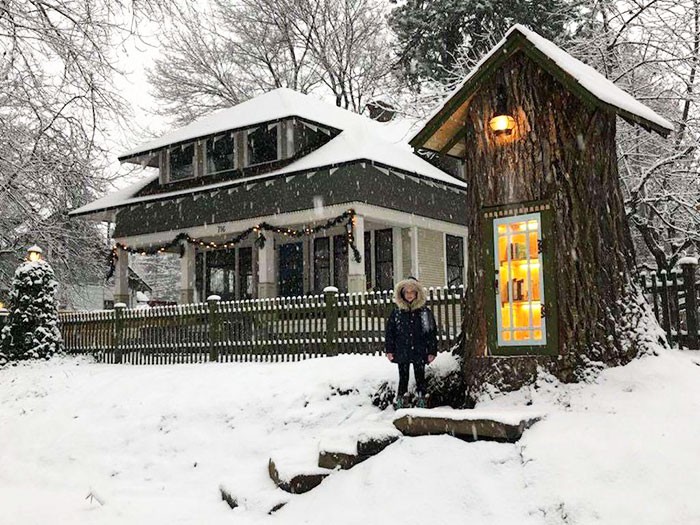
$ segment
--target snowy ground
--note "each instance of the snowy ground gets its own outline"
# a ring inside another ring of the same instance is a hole
[[[390,421],[393,411],[381,412],[370,404],[369,392],[385,378],[394,378],[395,368],[383,358],[348,356],[295,363],[144,366],[97,365],[86,360],[64,359],[0,369],[0,524],[208,524],[452,524],[456,523],[493,524],[681,524],[700,523],[700,388],[700,353],[661,351],[660,356],[638,360],[626,367],[605,371],[594,384],[564,386],[551,382],[482,403],[488,409],[526,405],[547,413],[546,419],[528,430],[519,444],[467,443],[448,437],[403,438],[380,454],[349,471],[335,473],[307,495],[290,496],[275,488],[266,473],[270,453],[312,457],[321,438],[368,421]],[[220,483],[240,499],[241,507],[233,511],[219,499]],[[290,499],[286,507],[268,517],[267,512],[274,504]],[[92,491],[103,503],[85,498]]]

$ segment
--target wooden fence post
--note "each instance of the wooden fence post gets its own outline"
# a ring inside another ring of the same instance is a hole
[[[220,339],[220,317],[218,314],[219,304],[221,300],[221,297],[217,295],[211,295],[207,297],[209,321],[209,337],[210,345],[209,360],[216,362],[219,358],[218,344]]]
[[[324,295],[326,326],[326,338],[324,348],[326,355],[338,355],[337,337],[338,317],[338,288],[330,286],[323,289]]]
[[[685,290],[685,303],[687,332],[688,334],[686,344],[690,349],[700,349],[698,333],[698,317],[696,287],[696,273],[699,259],[691,257],[685,257],[679,261],[683,274],[683,283]]]
[[[123,341],[124,321],[123,321],[126,304],[122,303],[117,303],[114,305],[115,319],[115,330],[113,344],[114,345],[115,363],[122,363],[123,353],[122,345]]]

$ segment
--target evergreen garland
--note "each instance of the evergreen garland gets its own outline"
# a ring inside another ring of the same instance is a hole
[[[275,226],[265,222],[247,229],[229,240],[219,243],[211,241],[207,242],[193,237],[186,233],[180,233],[170,241],[164,244],[146,249],[135,248],[121,243],[116,243],[112,249],[108,259],[109,269],[106,278],[111,278],[114,273],[118,256],[118,250],[120,249],[132,254],[153,255],[164,252],[168,249],[180,246],[180,256],[184,256],[184,242],[208,248],[231,248],[243,241],[252,233],[256,233],[255,245],[261,249],[265,246],[266,238],[262,232],[268,231],[296,238],[315,234],[344,223],[346,228],[348,243],[353,253],[355,262],[361,262],[361,256],[355,242],[354,233],[354,218],[356,214],[352,208],[345,212],[321,225],[297,229]]]

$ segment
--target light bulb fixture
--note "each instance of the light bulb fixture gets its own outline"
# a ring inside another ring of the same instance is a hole
[[[43,251],[42,250],[39,246],[35,245],[34,245],[28,249],[28,260],[32,262],[36,262],[40,260],[41,260]]]
[[[497,88],[495,115],[489,120],[489,126],[495,135],[511,135],[515,126],[515,120],[512,116],[508,114],[507,97],[504,84],[499,84]]]

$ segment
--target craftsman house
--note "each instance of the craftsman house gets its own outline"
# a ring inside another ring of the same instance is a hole
[[[127,295],[128,253],[154,254],[170,252],[181,253],[180,299],[183,303],[203,300],[212,293],[225,300],[319,293],[330,284],[342,291],[358,292],[370,289],[390,289],[396,280],[410,274],[419,277],[426,286],[459,285],[464,281],[466,253],[465,185],[457,162],[451,174],[414,154],[405,141],[391,141],[386,107],[376,121],[288,89],[277,89],[199,120],[122,154],[118,160],[152,168],[153,173],[138,183],[71,212],[72,216],[86,216],[115,223],[114,271],[119,290],[114,299]]]

